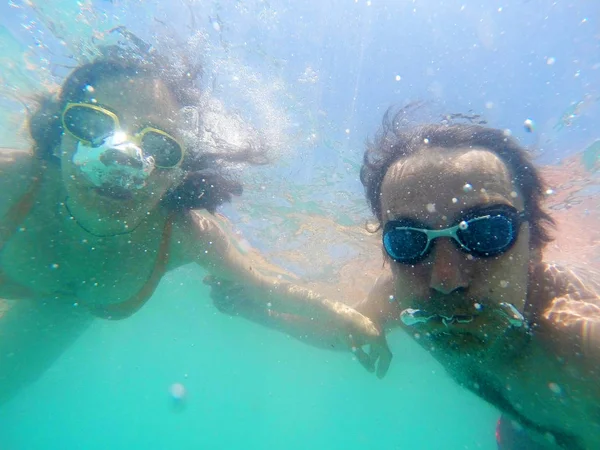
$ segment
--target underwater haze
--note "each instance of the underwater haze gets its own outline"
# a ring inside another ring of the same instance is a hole
[[[94,56],[94,45],[112,38],[110,31],[120,25],[162,51],[180,52],[203,61],[203,89],[225,109],[245,118],[256,129],[275,163],[244,171],[245,194],[220,209],[252,245],[264,251],[269,258],[312,281],[333,284],[345,276],[366,292],[373,281],[360,261],[382,253],[360,230],[371,217],[358,176],[366,140],[374,135],[387,108],[413,105],[414,113],[408,120],[481,122],[505,130],[534,152],[536,161],[549,169],[557,196],[552,202],[559,224],[573,223],[592,234],[575,244],[583,249],[578,259],[598,265],[598,175],[600,148],[600,3],[596,1],[496,0],[277,0],[169,1],[11,0],[0,5],[0,148],[29,148],[25,122],[35,95],[53,93],[70,69]],[[219,312],[211,303],[202,268],[187,266],[167,274],[146,306],[126,321],[97,321],[37,380],[0,407],[0,450],[201,449],[496,450],[494,431],[499,412],[449,379],[441,365],[399,330],[388,337],[394,357],[389,374],[381,380],[366,372],[351,355],[313,348],[277,332]],[[575,158],[584,168],[581,184],[562,188],[561,166]],[[233,135],[239,131],[234,120],[220,115],[215,105],[215,120]]]

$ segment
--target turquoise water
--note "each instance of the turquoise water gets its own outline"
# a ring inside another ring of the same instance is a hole
[[[194,267],[186,267],[166,277],[149,303],[130,319],[119,322],[97,321],[38,381],[0,409],[0,448],[17,450],[100,449],[265,449],[270,448],[307,449],[495,449],[494,428],[497,412],[457,386],[445,376],[441,367],[401,333],[392,335],[390,339],[395,358],[391,373],[382,381],[364,371],[349,355],[314,349],[278,333],[217,313],[208,300],[208,292],[201,285],[202,271]],[[169,386],[177,381],[185,385],[188,395],[184,405],[174,403],[169,393]]]
[[[554,163],[589,146],[585,164],[593,167],[600,109],[597,102],[600,83],[597,35],[599,11],[594,2],[553,3],[540,0],[497,2],[448,1],[444,2],[337,0],[307,2],[273,1],[37,1],[27,7],[21,2],[0,5],[0,79],[4,82],[0,103],[0,147],[28,147],[21,128],[29,94],[51,91],[70,68],[93,53],[89,38],[122,23],[150,42],[159,43],[174,33],[185,42],[196,29],[204,34],[193,55],[205,61],[205,90],[260,129],[277,162],[272,166],[244,173],[247,191],[242,198],[222,210],[255,246],[300,274],[323,279],[361,253],[357,242],[315,243],[316,237],[295,232],[316,217],[359,228],[369,216],[357,175],[366,137],[372,136],[387,106],[422,100],[428,102],[421,119],[438,121],[443,113],[472,111],[483,115],[492,126],[505,128],[538,153],[540,162]],[[365,372],[350,354],[317,350],[276,332],[219,313],[210,303],[201,268],[185,267],[165,276],[152,299],[135,316],[120,322],[96,321],[41,378],[0,408],[0,450],[117,449],[435,449],[496,449],[494,430],[498,412],[450,380],[435,361],[400,331],[389,337],[394,359],[389,375],[382,381]],[[168,389],[180,382],[188,393],[183,401],[174,400]],[[279,251],[305,250],[305,259],[284,258]],[[537,132],[528,134],[522,127],[525,118],[534,118]],[[327,254],[327,264],[313,263],[310,252]]]

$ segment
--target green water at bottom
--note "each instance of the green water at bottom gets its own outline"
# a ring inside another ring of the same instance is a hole
[[[350,354],[315,349],[276,332],[218,313],[208,300],[208,291],[201,283],[204,272],[190,265],[170,274],[163,280],[152,299],[133,317],[120,322],[96,321],[74,345],[36,382],[0,408],[0,450],[209,449],[417,449],[472,449],[495,450],[494,429],[497,412],[447,378],[440,366],[402,332],[390,335],[390,343],[395,356],[390,373],[382,381],[363,370]],[[174,403],[168,388],[177,381],[185,385],[188,394],[183,404]]]

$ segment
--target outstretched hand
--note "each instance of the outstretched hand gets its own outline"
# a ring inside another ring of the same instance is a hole
[[[384,332],[377,329],[373,323],[366,316],[361,316],[364,322],[360,328],[347,336],[347,343],[361,365],[368,371],[375,374],[380,379],[384,377],[388,372],[392,357]]]

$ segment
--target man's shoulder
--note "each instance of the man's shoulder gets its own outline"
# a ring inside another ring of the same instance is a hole
[[[586,266],[566,265],[544,262],[537,265],[533,271],[532,288],[537,294],[542,305],[545,305],[554,299],[562,297],[567,297],[571,300],[576,301],[591,301],[600,305],[599,299],[600,295],[600,272],[597,268]]]

